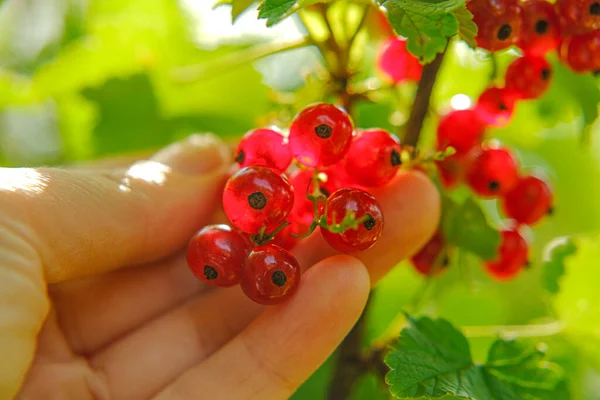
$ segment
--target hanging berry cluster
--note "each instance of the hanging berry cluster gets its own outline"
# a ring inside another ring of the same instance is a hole
[[[366,190],[384,185],[394,177],[401,164],[401,145],[396,137],[381,129],[355,131],[348,113],[331,104],[319,103],[305,108],[293,119],[287,136],[273,129],[256,129],[247,133],[239,143],[235,160],[240,168],[227,181],[223,194],[224,211],[232,225],[215,225],[206,227],[196,234],[189,243],[187,254],[188,265],[196,277],[209,284],[224,287],[239,284],[246,295],[255,302],[268,305],[280,303],[293,295],[300,281],[301,271],[299,264],[289,251],[300,240],[318,229],[327,243],[339,252],[354,253],[370,249],[381,236],[384,224],[383,214],[377,200]]]

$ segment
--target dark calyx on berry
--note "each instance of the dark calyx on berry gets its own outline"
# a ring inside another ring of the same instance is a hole
[[[450,259],[449,259],[448,255],[445,255],[442,260],[441,264],[443,267],[447,267],[450,263]]]
[[[553,215],[555,210],[554,211],[554,207],[550,207],[547,212],[548,217],[549,216],[552,216]]]
[[[375,219],[371,214],[367,213],[366,215],[366,219],[363,223],[364,227],[369,231],[370,231],[374,228],[376,224],[376,220]]]
[[[203,273],[207,280],[212,280],[217,279],[218,275],[218,274],[217,270],[213,267],[205,264]]]
[[[319,187],[319,189],[322,195],[326,197],[329,197],[331,195],[330,191],[323,187]]]
[[[245,159],[245,154],[243,150],[240,150],[236,156],[234,160],[236,162],[240,164],[243,164]]]
[[[391,153],[390,158],[391,164],[392,166],[396,166],[401,164],[401,157],[399,153],[397,151],[393,150]]]
[[[542,80],[546,81],[546,80],[550,79],[551,75],[551,70],[544,68],[541,72],[541,76]]]
[[[542,20],[538,20],[535,25],[535,32],[540,35],[541,35],[545,34],[548,30],[549,29],[549,25],[548,21],[541,19]]]
[[[275,285],[279,287],[283,287],[287,282],[287,277],[284,272],[280,270],[277,270],[273,272],[271,279],[274,285]]]
[[[510,37],[512,33],[512,29],[510,25],[507,24],[503,24],[499,29],[497,34],[497,38],[500,40],[506,40]]]
[[[504,111],[508,110],[508,107],[502,102],[501,101],[498,105],[498,109],[502,111]]]
[[[329,125],[323,124],[316,126],[315,128],[315,132],[317,136],[323,139],[325,139],[329,138],[332,134],[332,129]]]
[[[259,192],[253,192],[255,193],[251,193],[248,197],[248,202],[249,204],[252,208],[257,210],[261,210],[265,208],[267,204],[267,199],[265,195],[263,193]]]
[[[589,6],[589,13],[592,15],[600,15],[600,2],[596,2]]]
[[[496,181],[490,181],[488,185],[489,189],[493,191],[497,191],[500,187],[500,183]]]

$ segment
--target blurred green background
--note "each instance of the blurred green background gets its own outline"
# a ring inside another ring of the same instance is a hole
[[[313,48],[301,49],[246,63],[255,44],[298,39],[303,35],[292,18],[268,30],[252,9],[232,25],[228,7],[212,10],[213,0],[0,0],[0,164],[4,166],[60,165],[119,154],[151,151],[195,132],[209,131],[231,139],[254,127],[280,121],[285,124],[301,106],[323,97],[324,86],[317,79],[318,54]],[[565,367],[571,379],[573,399],[600,399],[600,298],[600,261],[597,238],[600,231],[600,154],[598,140],[597,105],[600,98],[597,79],[592,76],[577,76],[555,63],[555,75],[551,90],[539,100],[519,104],[515,118],[509,126],[489,133],[518,152],[524,169],[543,174],[552,183],[556,194],[556,214],[528,233],[533,244],[532,268],[510,283],[493,283],[469,254],[460,255],[449,272],[429,285],[407,265],[401,264],[378,286],[368,317],[366,346],[392,330],[398,314],[425,288],[421,312],[446,318],[460,326],[539,324],[560,317],[566,324],[562,334],[543,338],[550,346],[550,357]],[[452,45],[434,91],[433,108],[439,111],[468,102],[467,96],[476,97],[490,83],[491,63],[488,57],[457,42]],[[381,104],[358,103],[355,116],[357,126],[397,129],[406,118],[415,87],[400,88],[400,97],[383,94]],[[540,284],[544,261],[543,249],[551,239],[573,235],[583,250],[569,260],[560,295],[550,296]],[[295,394],[294,399],[323,399],[331,370],[332,358]],[[358,399],[386,399],[386,390],[368,374],[360,383],[354,396]],[[373,66],[377,42],[369,42],[365,52],[363,77],[376,76]],[[471,339],[475,358],[482,360],[492,337]],[[501,224],[494,200],[483,203],[491,222]],[[428,118],[422,144],[431,143],[437,117]],[[516,56],[509,51],[498,57],[500,71]]]

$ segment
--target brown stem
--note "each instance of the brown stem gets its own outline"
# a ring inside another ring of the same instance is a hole
[[[417,92],[409,118],[406,124],[406,129],[404,139],[404,144],[411,146],[416,146],[419,140],[424,121],[428,110],[432,91],[445,53],[440,53],[431,64],[424,66],[422,76],[418,86]]]

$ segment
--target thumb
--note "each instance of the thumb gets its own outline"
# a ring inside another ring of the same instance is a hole
[[[194,135],[186,140],[167,147],[148,160],[137,162],[127,169],[99,170],[25,169],[2,170],[0,176],[16,183],[4,196],[19,215],[27,216],[22,233],[40,255],[47,284],[107,271],[127,265],[151,261],[171,254],[184,246],[195,230],[208,220],[217,206],[220,192],[230,166],[230,152],[226,145],[213,135]],[[0,183],[0,196],[4,195]]]

